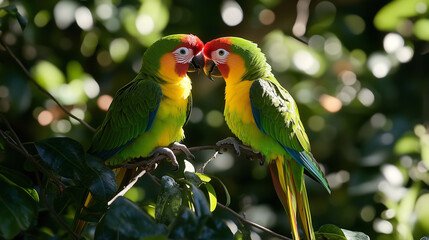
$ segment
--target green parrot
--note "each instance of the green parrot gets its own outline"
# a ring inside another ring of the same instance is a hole
[[[135,78],[116,93],[103,122],[96,132],[94,136],[88,153],[104,160],[107,165],[116,165],[134,159],[147,157],[160,154],[165,154],[171,159],[174,165],[178,166],[174,153],[167,146],[172,145],[172,149],[176,148],[184,151],[187,155],[192,156],[184,145],[177,143],[185,138],[183,127],[189,116],[192,104],[191,89],[191,81],[187,75],[187,71],[194,71],[204,64],[204,58],[201,52],[204,46],[201,40],[193,35],[177,34],[164,37],[152,44],[143,55],[141,70]],[[131,181],[136,169],[118,168],[114,170],[117,179],[118,191]],[[75,223],[75,232],[80,235],[88,222],[78,219]],[[89,193],[83,206],[88,207],[96,201]]]
[[[256,44],[244,39],[235,37],[225,37],[213,40],[205,44],[203,51],[205,58],[204,71],[208,77],[223,77],[226,83],[225,92],[225,105],[224,114],[226,122],[233,133],[245,144],[260,152],[265,158],[269,166],[275,190],[287,213],[291,227],[293,239],[300,239],[298,221],[306,239],[315,239],[314,232],[312,225],[310,211],[304,180],[304,169],[309,172],[311,176],[323,185],[330,194],[330,189],[322,171],[310,151],[310,144],[299,116],[297,105],[291,95],[279,83],[273,75],[264,55]]]

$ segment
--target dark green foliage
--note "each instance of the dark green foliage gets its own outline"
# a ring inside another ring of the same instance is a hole
[[[74,140],[69,138],[50,138],[35,143],[36,148],[41,158],[46,165],[51,168],[54,172],[63,177],[79,181],[84,187],[88,188],[96,200],[102,202],[106,202],[111,199],[116,191],[116,176],[114,172],[98,159],[84,152],[82,146]]]
[[[0,236],[1,236],[7,239],[12,239],[19,233],[28,229],[34,222],[37,218],[38,211],[39,197],[35,189],[31,188],[25,176],[7,169],[1,168],[0,175],[0,220]]]

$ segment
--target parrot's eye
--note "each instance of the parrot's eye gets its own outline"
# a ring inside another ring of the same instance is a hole
[[[228,55],[228,52],[224,49],[218,49],[217,51],[217,55],[220,57],[224,57]]]
[[[189,50],[185,47],[180,47],[182,48],[177,49],[175,52],[183,56],[187,55]]]

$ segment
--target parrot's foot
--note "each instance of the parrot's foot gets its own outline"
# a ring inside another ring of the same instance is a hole
[[[240,149],[240,145],[238,141],[235,138],[231,137],[226,137],[228,138],[218,141],[216,144],[217,147],[222,148],[223,145],[233,145],[235,151],[237,156],[240,156],[241,152]]]
[[[170,146],[171,149],[174,150],[180,150],[185,154],[187,158],[191,160],[195,160],[195,157],[186,146],[186,145],[178,143],[179,142],[173,142]]]
[[[150,157],[156,157],[162,154],[163,155],[167,156],[171,161],[174,166],[178,168],[179,165],[176,158],[174,153],[170,148],[164,147],[157,147],[150,155]]]

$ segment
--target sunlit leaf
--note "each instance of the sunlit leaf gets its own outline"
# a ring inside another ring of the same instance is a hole
[[[322,226],[321,226],[317,232],[315,232],[316,239],[319,240],[367,240],[371,239],[365,234],[360,232],[355,232],[343,229],[340,228],[332,224],[326,224]]]
[[[226,201],[225,206],[229,206],[231,201],[231,198],[228,190],[224,183],[217,177],[215,176],[211,176],[211,178],[215,179],[220,183],[224,190],[226,198]]]
[[[206,183],[204,184],[208,192],[209,198],[210,207],[210,211],[213,212],[216,208],[217,204],[217,200],[216,193],[213,187],[210,183]]]
[[[153,219],[139,208],[134,203],[123,197],[118,197],[112,204],[100,224],[98,224],[95,234],[95,239],[128,239],[143,238],[151,236],[167,235],[167,230],[165,226],[161,224],[156,224]]]
[[[1,236],[7,239],[12,239],[21,231],[28,229],[36,218],[37,216],[39,200],[36,190],[29,188],[24,188],[13,182],[4,175],[0,173],[0,185],[2,186],[0,189],[0,220],[0,236]]]
[[[206,182],[210,182],[211,180],[212,179],[208,176],[204,174],[200,173],[195,173],[200,179],[201,181]]]

